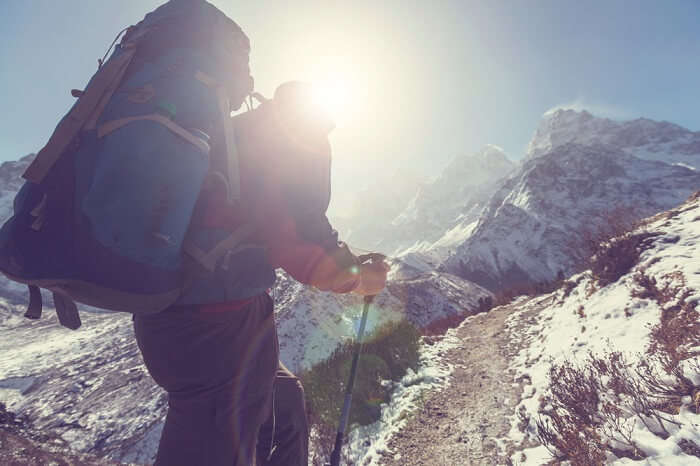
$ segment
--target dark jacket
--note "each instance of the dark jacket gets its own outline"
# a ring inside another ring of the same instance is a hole
[[[208,304],[244,300],[263,292],[274,284],[274,269],[280,267],[297,280],[320,289],[342,293],[351,291],[358,286],[357,259],[338,238],[326,215],[330,200],[330,174],[331,150],[326,134],[284,124],[275,110],[271,101],[254,110],[233,118],[239,160],[241,200],[233,205],[228,201],[226,179],[222,174],[227,173],[226,160],[216,143],[212,145],[211,176],[200,197],[190,229],[210,236],[234,231],[244,224],[254,224],[255,232],[248,241],[252,247],[240,251],[230,258],[225,271],[200,282],[207,291],[189,299],[188,304]]]

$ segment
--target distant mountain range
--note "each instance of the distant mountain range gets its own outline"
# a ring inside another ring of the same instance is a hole
[[[528,281],[548,281],[560,274],[568,276],[575,270],[577,251],[583,237],[601,228],[610,215],[625,216],[630,220],[639,219],[680,204],[700,187],[700,135],[669,123],[640,119],[621,123],[594,117],[588,113],[569,110],[559,110],[545,115],[529,146],[529,151],[522,164],[501,183],[480,215],[478,223],[463,242],[441,263],[441,270],[450,271],[493,290]]]
[[[575,269],[580,251],[575,250],[583,237],[600,228],[608,215],[623,213],[631,221],[678,205],[700,186],[700,134],[668,122],[659,122],[643,118],[621,122],[596,117],[587,112],[560,109],[544,114],[520,163],[511,162],[497,146],[488,145],[474,155],[455,159],[436,180],[405,194],[405,207],[363,228],[353,228],[349,234],[340,226],[341,236],[367,249],[378,248],[420,267],[451,272],[493,290],[528,282],[552,280],[561,272],[566,276]],[[381,193],[376,191],[376,202],[366,204],[370,216],[374,205],[383,203]]]

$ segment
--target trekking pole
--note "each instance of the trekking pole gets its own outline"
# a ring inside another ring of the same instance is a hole
[[[345,396],[335,443],[334,449],[331,455],[330,466],[340,466],[340,455],[345,431],[348,422],[352,398],[352,392],[363,343],[363,337],[367,320],[370,305],[375,296],[365,296],[364,301],[364,306],[357,338],[358,344],[353,357],[349,379],[345,392]]]

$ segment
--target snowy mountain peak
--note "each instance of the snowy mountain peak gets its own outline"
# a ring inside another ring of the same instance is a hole
[[[486,145],[477,152],[470,155],[455,158],[435,181],[422,187],[411,200],[406,208],[391,222],[395,230],[390,240],[385,242],[393,241],[388,249],[396,253],[423,250],[442,238],[448,232],[455,233],[455,228],[461,232],[468,230],[467,226],[475,221],[488,198],[495,189],[495,184],[514,170],[516,164],[509,159],[500,147],[493,145]]]
[[[487,158],[507,158],[505,151],[499,146],[492,144],[487,144],[479,150],[476,154],[482,157]]]
[[[503,149],[495,145],[487,144],[478,151],[470,155],[453,159],[436,181],[435,184],[446,184],[451,188],[455,188],[462,187],[466,185],[473,186],[480,185],[486,182],[491,182],[495,178],[500,178],[514,168],[515,164],[507,156]]]
[[[561,146],[571,143],[591,146],[601,144],[612,146],[638,158],[661,161],[673,164],[680,164],[697,169],[700,165],[700,132],[694,132],[673,123],[642,118],[626,121],[615,121],[608,118],[597,117],[586,111],[579,111],[568,109],[558,109],[545,113],[529,145],[527,155],[529,159],[544,155]]]
[[[557,122],[579,120],[587,120],[595,118],[591,113],[585,110],[578,111],[573,109],[555,108],[548,111],[543,114],[543,120],[549,120]]]

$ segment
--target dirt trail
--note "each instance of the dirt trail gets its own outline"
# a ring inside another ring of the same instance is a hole
[[[449,385],[441,391],[426,393],[424,405],[412,415],[406,427],[390,441],[389,448],[392,453],[384,457],[383,462],[386,466],[453,466],[506,464],[507,456],[498,446],[496,439],[503,439],[510,429],[510,418],[514,413],[514,408],[520,401],[522,385],[514,382],[512,373],[508,373],[508,360],[519,350],[517,342],[510,343],[505,325],[506,318],[516,309],[510,306],[504,306],[473,317],[456,331],[461,344],[445,353],[444,358],[455,366]]]

